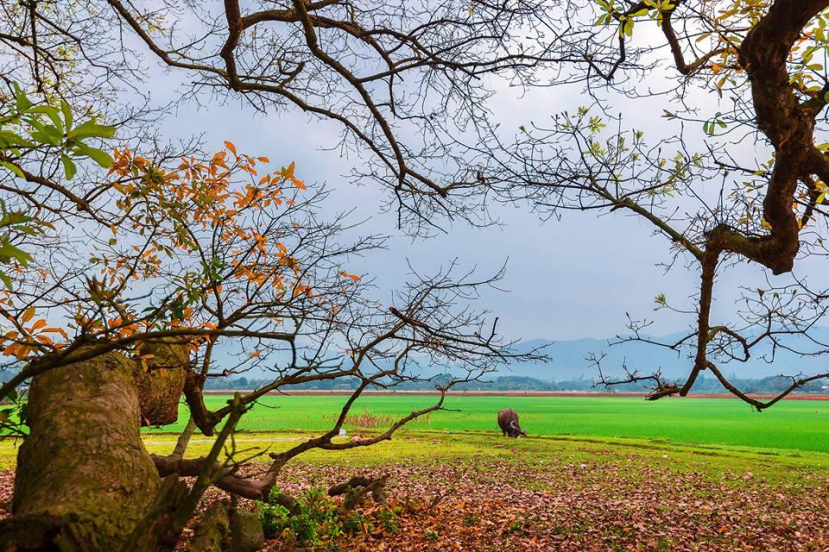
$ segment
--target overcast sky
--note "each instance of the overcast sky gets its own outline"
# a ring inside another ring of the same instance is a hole
[[[509,339],[543,338],[561,340],[585,337],[605,338],[625,332],[626,311],[637,317],[653,317],[653,298],[663,292],[673,301],[686,300],[696,289],[699,274],[680,265],[667,273],[658,263],[670,261],[667,239],[653,235],[649,223],[621,212],[600,216],[593,212],[567,214],[561,221],[542,222],[526,208],[501,207],[494,209],[503,226],[476,230],[461,223],[446,227],[449,233],[416,242],[396,230],[394,216],[378,213],[386,192],[371,185],[357,186],[344,176],[360,158],[345,159],[330,148],[337,144],[340,128],[333,123],[321,122],[298,111],[260,114],[232,99],[227,105],[202,108],[184,103],[164,125],[168,138],[203,134],[207,150],[220,150],[223,140],[232,140],[239,150],[256,155],[268,155],[273,163],[285,165],[295,160],[299,177],[308,182],[325,183],[332,192],[326,206],[331,212],[355,209],[354,220],[368,219],[361,231],[391,235],[387,249],[353,261],[350,271],[375,275],[379,300],[390,300],[391,290],[403,284],[409,271],[407,260],[423,271],[457,259],[463,269],[476,267],[481,274],[493,273],[506,261],[508,273],[500,285],[505,292],[486,292],[480,303],[502,319],[500,327]],[[543,89],[529,95],[501,85],[492,108],[499,123],[517,128],[531,120],[539,122],[556,113],[584,105],[585,98],[580,87]],[[659,99],[634,102],[617,100],[620,112],[636,127],[655,135],[671,136],[678,130],[663,118]],[[758,270],[748,267],[726,272],[718,282],[719,303],[714,308],[731,312],[738,285],[760,282]],[[174,99],[179,76],[175,71],[158,72],[149,92],[157,103]],[[661,335],[685,329],[694,319],[661,312],[656,316],[652,334]],[[717,112],[716,98],[701,99],[702,110]],[[659,84],[657,74],[649,85]],[[753,154],[748,143],[746,154]]]

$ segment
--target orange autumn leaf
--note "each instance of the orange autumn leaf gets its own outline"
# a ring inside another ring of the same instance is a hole
[[[18,343],[11,343],[3,352],[3,354],[9,356],[13,356],[19,359],[19,360],[23,360],[27,358],[28,354],[32,349],[30,346]]]
[[[340,271],[339,274],[344,277],[349,278],[355,281],[355,282],[360,280],[360,277],[353,274],[350,274],[344,271]]]
[[[29,308],[25,310],[20,320],[24,323],[28,322],[34,316],[35,312],[35,308],[33,307],[29,307]]]
[[[227,149],[236,156],[238,157],[236,150],[235,145],[229,141],[224,141],[224,144]]]
[[[45,319],[40,319],[34,323],[30,329],[31,332],[33,332],[40,329],[41,328],[42,328],[47,325],[45,324],[47,323]]]
[[[304,182],[298,179],[294,176],[294,172],[296,164],[293,162],[286,168],[282,168],[282,177],[287,180],[291,182],[298,188],[301,190],[306,190],[307,188]]]
[[[61,328],[46,328],[40,333],[57,333],[61,335],[64,339],[68,339],[68,336],[66,332]]]

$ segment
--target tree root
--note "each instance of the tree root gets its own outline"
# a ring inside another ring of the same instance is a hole
[[[385,492],[385,486],[389,476],[390,475],[386,474],[378,478],[371,478],[363,476],[355,476],[346,482],[335,485],[329,488],[328,495],[332,497],[345,494],[345,498],[343,506],[345,511],[349,511],[360,505],[365,497],[370,493],[375,502],[380,505],[387,506],[388,503]]]
[[[230,517],[227,503],[222,501],[217,501],[208,508],[201,517],[196,527],[190,543],[190,548],[192,552],[221,552],[225,546],[225,541],[229,533],[230,523]]]

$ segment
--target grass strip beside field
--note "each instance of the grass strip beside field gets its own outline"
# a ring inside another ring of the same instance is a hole
[[[302,455],[299,461],[307,464],[348,466],[359,468],[401,463],[418,464],[438,464],[465,461],[545,462],[557,464],[587,464],[594,468],[635,457],[666,469],[697,472],[718,478],[723,471],[749,472],[769,480],[791,481],[809,472],[824,473],[829,467],[829,454],[778,449],[764,449],[710,445],[706,446],[684,445],[658,440],[618,438],[550,436],[506,440],[496,433],[454,433],[401,430],[394,439],[374,446],[339,452],[315,450]],[[262,452],[263,462],[268,452],[284,450],[312,435],[304,432],[287,432],[269,433],[243,432],[236,435],[236,446],[248,456],[255,451]],[[149,452],[169,455],[175,444],[175,434],[146,434],[144,440]],[[13,469],[20,439],[0,439],[0,470]],[[212,438],[198,436],[192,440],[187,457],[204,456],[213,444]]]

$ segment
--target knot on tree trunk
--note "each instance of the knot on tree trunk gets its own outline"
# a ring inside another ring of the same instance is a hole
[[[177,421],[179,401],[182,394],[189,368],[189,350],[187,344],[171,339],[143,342],[139,349],[139,358],[135,365],[135,377],[138,387],[141,411],[144,421],[150,425],[167,425]]]

